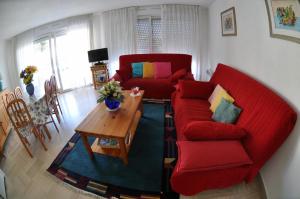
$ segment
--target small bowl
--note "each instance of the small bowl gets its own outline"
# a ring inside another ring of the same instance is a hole
[[[133,87],[131,90],[131,92],[135,95],[137,95],[139,92],[139,87]]]

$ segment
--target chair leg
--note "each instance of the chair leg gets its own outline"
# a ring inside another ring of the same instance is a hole
[[[21,140],[21,141],[25,148],[31,158],[33,158],[33,156],[30,150],[26,144]]]
[[[56,97],[57,101],[57,104],[62,115],[63,115],[63,113],[59,102],[58,97]]]
[[[50,115],[52,122],[54,125],[58,133],[59,133],[59,130],[57,126],[51,113],[50,114]]]
[[[59,123],[61,122],[59,114],[57,107],[54,107],[54,114],[55,114],[57,119]]]
[[[42,138],[42,135],[40,131],[35,127],[34,130],[37,135],[37,137],[42,145],[45,151],[47,151],[47,147],[46,147]]]
[[[22,137],[18,134],[19,137],[22,143],[30,157],[33,158],[33,156],[30,150],[25,142],[25,140],[28,144],[29,143],[27,139],[23,137]]]
[[[46,133],[49,140],[51,140],[51,136],[47,127],[45,123],[43,126],[43,127]]]

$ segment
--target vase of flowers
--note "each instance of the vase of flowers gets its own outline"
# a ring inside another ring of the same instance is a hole
[[[122,93],[122,90],[120,85],[118,81],[112,80],[106,84],[99,90],[99,94],[100,94],[98,99],[97,102],[100,103],[104,101],[106,106],[109,111],[115,111],[119,109],[121,101],[122,102],[123,102],[124,96]]]
[[[26,89],[27,93],[31,96],[34,95],[34,85],[32,84],[33,78],[33,74],[37,71],[37,67],[35,66],[28,66],[23,70],[22,70],[20,74],[20,78],[23,79],[23,83],[26,85]]]

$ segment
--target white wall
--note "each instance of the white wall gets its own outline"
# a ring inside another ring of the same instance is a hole
[[[266,8],[264,0],[217,0],[209,7],[209,60],[210,66],[214,69],[219,62],[227,64],[237,68],[253,76],[273,89],[287,100],[295,109],[299,114],[300,104],[300,92],[299,88],[300,82],[300,44],[278,39],[271,38],[269,35],[269,27]],[[299,136],[300,126],[298,121],[295,129],[284,144],[268,162],[261,171],[268,197],[271,199],[279,199],[300,198],[300,191],[299,187],[300,179],[300,141]],[[221,37],[220,13],[233,6],[235,7],[237,20],[237,37]]]

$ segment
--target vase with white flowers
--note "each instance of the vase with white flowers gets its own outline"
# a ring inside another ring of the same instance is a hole
[[[119,82],[113,79],[106,84],[99,90],[99,94],[100,94],[98,99],[97,102],[100,103],[104,101],[109,111],[115,111],[119,109],[121,101],[122,102],[123,102],[124,96],[122,93],[122,89]]]

